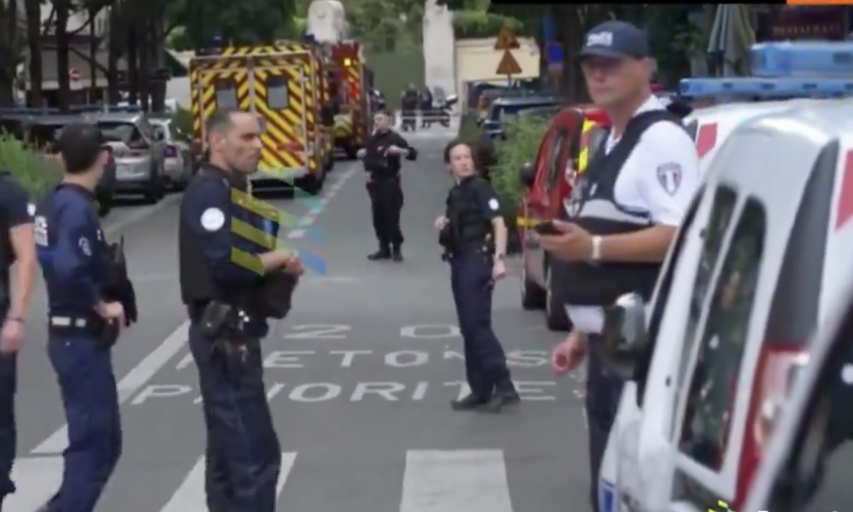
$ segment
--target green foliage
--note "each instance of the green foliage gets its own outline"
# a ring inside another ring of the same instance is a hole
[[[475,10],[463,10],[455,12],[453,21],[455,36],[459,39],[473,39],[480,38],[495,37],[502,28],[506,27],[513,31],[516,35],[524,35],[524,27],[521,22],[514,18],[488,12]]]
[[[166,18],[169,25],[183,27],[187,45],[193,48],[201,48],[209,45],[215,37],[221,37],[224,42],[239,45],[270,43],[282,35],[282,31],[287,29],[291,24],[293,16],[296,12],[295,0],[246,0],[242,2],[235,2],[228,0],[209,0],[202,2],[191,0],[176,0],[166,4]]]
[[[172,118],[176,128],[180,133],[187,134],[193,134],[193,124],[194,122],[192,113],[189,109],[179,106]]]
[[[461,116],[458,134],[458,136],[461,140],[470,141],[476,141],[480,134],[480,128],[477,124],[477,112],[474,110],[469,110]]]
[[[492,183],[501,200],[506,220],[508,225],[515,225],[514,220],[519,208],[524,190],[521,180],[520,172],[525,163],[535,161],[542,141],[548,127],[550,120],[532,116],[513,117],[503,122],[507,140],[496,143],[497,163],[492,174]]]
[[[33,199],[45,194],[49,188],[57,183],[61,177],[61,169],[57,161],[50,157],[44,156],[28,148],[20,141],[4,133],[0,137],[0,168],[10,172],[30,194]]]

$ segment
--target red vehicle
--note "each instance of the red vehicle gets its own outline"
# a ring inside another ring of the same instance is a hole
[[[570,194],[576,169],[582,173],[588,159],[588,148],[596,148],[610,121],[601,109],[589,106],[577,106],[563,109],[553,119],[543,139],[535,162],[526,164],[522,172],[522,180],[527,188],[520,207],[518,228],[519,238],[522,242],[522,284],[521,294],[522,308],[530,310],[544,308],[547,327],[552,330],[567,330],[570,325],[564,307],[555,299],[559,294],[553,293],[549,257],[536,243],[532,227],[540,222],[560,218],[563,202]]]

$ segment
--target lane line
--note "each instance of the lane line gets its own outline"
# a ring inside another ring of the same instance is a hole
[[[509,491],[503,454],[503,450],[407,450],[401,502],[399,512],[513,512]]]
[[[151,380],[173,357],[183,349],[187,342],[188,336],[189,321],[186,321],[171,334],[155,349],[151,352],[138,364],[127,373],[117,384],[119,404],[126,402]],[[68,426],[65,424],[32,450],[31,454],[44,455],[60,454],[67,448],[68,436]]]
[[[202,456],[164,507],[159,512],[207,512],[205,485],[205,457]],[[280,471],[276,486],[276,497],[280,496],[296,458],[296,452],[283,452]]]

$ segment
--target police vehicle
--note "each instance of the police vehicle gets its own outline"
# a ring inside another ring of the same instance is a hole
[[[708,164],[705,183],[689,209],[663,266],[652,303],[647,307],[635,298],[621,298],[622,340],[607,347],[615,370],[632,379],[626,384],[601,471],[599,500],[602,511],[702,511],[720,508],[718,500],[739,511],[795,376],[808,358],[808,339],[841,292],[853,248],[853,102],[840,98],[801,105],[755,117],[736,125]],[[848,86],[833,88],[818,80],[824,87],[821,95],[842,95]],[[802,80],[803,95],[814,89],[812,78]],[[842,48],[853,56],[853,45],[843,44]],[[786,89],[794,81],[784,77]]]

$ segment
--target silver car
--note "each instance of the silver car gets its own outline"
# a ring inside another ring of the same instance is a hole
[[[166,183],[165,172],[165,143],[163,134],[156,131],[146,114],[137,112],[123,113],[97,113],[88,118],[97,124],[108,143],[112,148],[116,163],[116,175],[115,194],[120,195],[142,195],[147,203],[156,203],[164,196]]]
[[[164,156],[164,177],[169,188],[176,189],[181,189],[185,187],[192,175],[193,165],[190,148],[185,137],[172,119],[168,117],[152,117],[151,121],[155,134],[155,138],[161,138],[165,143],[163,150]]]

